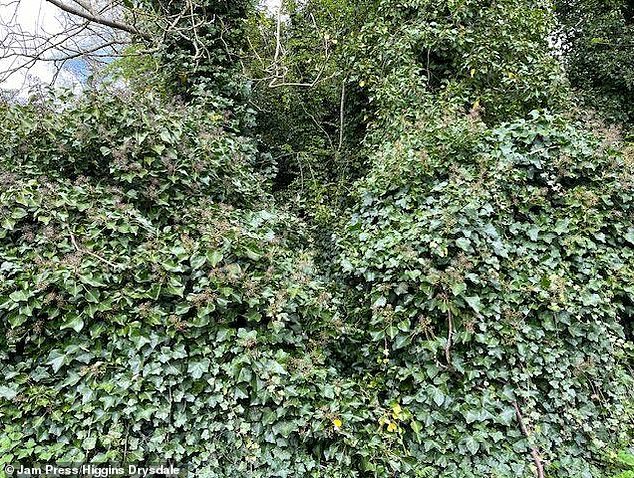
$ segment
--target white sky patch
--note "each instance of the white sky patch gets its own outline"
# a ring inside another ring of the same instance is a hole
[[[281,2],[281,0],[265,0],[265,5],[266,3],[267,7],[273,11],[277,11]]]
[[[63,32],[64,25],[58,8],[42,0],[21,0],[17,2],[10,2],[6,0],[0,0],[0,18],[2,25],[0,25],[0,72],[5,72],[9,70],[26,64],[29,58],[16,56],[7,57],[9,52],[14,53],[20,51],[22,45],[13,37],[9,35],[11,29],[18,27],[28,34],[33,35],[49,35]],[[19,92],[20,96],[25,95],[30,87],[39,83],[50,84],[55,77],[56,69],[52,62],[46,61],[38,61],[27,67],[21,68],[0,83],[0,89],[9,90]],[[72,85],[78,82],[71,71],[63,70],[58,74],[58,84]]]

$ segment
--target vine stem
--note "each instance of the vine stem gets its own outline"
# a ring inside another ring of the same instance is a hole
[[[446,361],[448,366],[451,367],[451,349],[453,342],[452,343],[453,329],[453,320],[452,313],[450,308],[448,308],[448,333],[447,342],[445,348],[445,355]]]
[[[535,447],[531,446],[531,454],[536,467],[536,472],[537,478],[545,478],[544,470],[542,460],[538,451]],[[516,400],[513,404],[516,413],[516,417],[518,421],[520,428],[524,436],[529,440],[529,434],[525,425],[522,414],[517,402]]]
[[[69,232],[72,244],[77,251],[79,252],[88,254],[93,257],[115,269],[119,266],[113,263],[93,252],[89,250],[80,248],[70,227],[67,227],[68,232]]]

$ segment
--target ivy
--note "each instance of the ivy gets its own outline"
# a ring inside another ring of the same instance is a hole
[[[593,464],[611,448],[630,440],[629,413],[632,396],[624,328],[631,319],[631,290],[634,250],[626,238],[632,215],[631,164],[617,152],[601,146],[599,139],[563,118],[535,111],[527,118],[491,128],[465,115],[434,120],[432,105],[421,120],[396,126],[393,139],[385,141],[373,157],[371,173],[355,185],[359,203],[351,209],[347,228],[338,237],[342,268],[356,294],[348,307],[358,322],[348,321],[349,351],[356,350],[356,368],[362,377],[372,377],[377,404],[401,403],[413,420],[411,426],[396,429],[401,447],[397,453],[413,472],[421,465],[436,467],[446,476],[530,476],[530,448],[538,449],[553,476],[601,476]],[[531,430],[528,439],[521,431],[513,405],[519,404]]]
[[[331,338],[332,298],[317,270],[304,224],[275,206],[264,191],[266,177],[258,170],[256,153],[247,141],[224,128],[219,114],[146,99],[139,102],[116,98],[86,97],[64,111],[20,107],[4,112],[2,129],[8,133],[2,146],[3,188],[0,194],[0,371],[4,379],[0,393],[1,451],[4,462],[22,460],[72,462],[178,462],[211,476],[291,476],[336,467],[338,456],[332,420],[345,416],[340,397],[352,393],[342,389],[335,369],[326,363],[322,350]]]

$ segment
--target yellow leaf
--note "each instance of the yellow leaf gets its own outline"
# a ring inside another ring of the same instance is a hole
[[[394,422],[390,422],[387,428],[387,431],[393,433],[391,432],[395,432],[397,430],[397,426]]]
[[[470,74],[471,77],[473,78],[476,72],[476,70],[475,69],[471,69]]]
[[[366,86],[365,85],[365,80],[364,82],[363,80],[359,82],[359,86],[362,87]]]

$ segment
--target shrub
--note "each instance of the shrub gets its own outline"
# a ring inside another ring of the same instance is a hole
[[[2,184],[0,202],[0,371],[4,380],[0,390],[1,461],[116,462],[174,462],[210,476],[319,476],[328,467],[336,471],[338,456],[333,450],[342,413],[336,395],[346,392],[321,351],[330,340],[331,298],[313,263],[310,242],[301,222],[275,207],[263,191],[261,177],[253,170],[254,150],[205,111],[144,102],[132,106],[123,100],[90,98],[59,113],[28,107],[5,112],[1,129],[8,132],[2,146]]]
[[[338,236],[341,251],[340,266],[355,291],[348,302],[348,350],[357,352],[354,370],[375,391],[377,404],[385,410],[382,426],[394,436],[393,459],[378,460],[368,466],[383,476],[399,462],[409,463],[412,473],[428,465],[442,476],[532,476],[531,449],[536,448],[547,465],[549,476],[601,476],[594,464],[606,451],[631,438],[631,379],[627,367],[629,351],[622,326],[632,319],[634,240],[632,163],[566,119],[535,111],[527,118],[488,129],[476,117],[450,113],[450,107],[431,106],[411,122],[395,120],[391,133],[373,156],[371,173],[356,185],[357,206],[351,209],[347,229]],[[519,426],[516,403],[527,427],[528,438]]]
[[[194,204],[206,198],[219,202],[249,206],[263,196],[264,174],[271,175],[270,166],[258,158],[253,142],[234,133],[231,112],[217,109],[212,101],[189,104],[163,102],[151,94],[140,98],[94,92],[78,99],[63,96],[55,100],[6,109],[0,127],[5,139],[0,147],[1,157],[5,170],[75,180],[81,177],[119,189],[121,196],[150,217],[169,216],[176,206]]]

